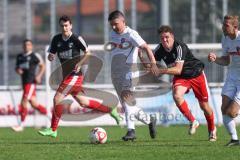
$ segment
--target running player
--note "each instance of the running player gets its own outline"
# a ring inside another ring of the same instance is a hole
[[[59,86],[54,97],[54,110],[52,114],[51,128],[49,128],[39,131],[39,134],[46,136],[57,137],[57,132],[58,124],[62,114],[63,110],[63,106],[62,102],[67,95],[72,95],[75,100],[83,107],[87,107],[96,110],[106,113],[110,113],[111,116],[115,119],[118,124],[121,119],[115,107],[112,109],[94,100],[90,100],[84,97],[84,92],[82,87],[83,79],[84,78],[82,73],[80,64],[87,59],[90,53],[89,52],[86,44],[82,37],[78,37],[76,34],[72,33],[72,23],[70,17],[63,15],[59,20],[59,24],[63,32],[54,36],[51,43],[49,51],[50,52],[48,56],[49,61],[54,61],[56,53],[61,63],[63,75],[63,80]],[[82,59],[80,55],[80,50],[84,52],[84,56]]]
[[[37,110],[42,114],[46,115],[47,111],[45,107],[39,103],[37,102],[36,95],[36,84],[42,83],[41,82],[41,80],[45,70],[45,66],[44,62],[42,58],[38,53],[34,52],[33,51],[33,45],[31,40],[27,39],[23,41],[23,53],[17,55],[16,66],[16,73],[20,75],[21,77],[23,90],[23,94],[20,107],[19,109],[19,113],[21,117],[21,124],[18,126],[11,127],[15,131],[23,131],[24,123],[26,117],[28,112],[27,107],[28,102],[30,103],[33,108]],[[36,72],[38,66],[40,68],[39,69],[37,73]]]
[[[138,51],[139,48],[146,51],[149,58],[152,63],[155,63],[154,57],[152,52],[146,43],[136,31],[128,27],[125,22],[125,17],[123,13],[117,10],[109,14],[108,20],[113,30],[111,31],[110,36],[110,40],[109,44],[115,47],[111,51],[112,62],[111,67],[111,74],[112,82],[115,88],[121,103],[125,111],[126,122],[128,131],[127,131],[126,135],[121,138],[125,141],[132,140],[136,139],[135,132],[135,126],[134,119],[130,119],[133,117],[145,124],[149,125],[149,129],[151,138],[155,138],[156,134],[156,117],[147,115],[142,109],[138,107],[132,91],[133,85],[131,79],[131,71],[132,65],[137,63]]]
[[[155,60],[159,61],[163,60],[168,67],[166,68],[158,68],[156,64],[152,66],[151,71],[157,76],[163,74],[167,74],[174,75],[173,82],[173,97],[176,104],[179,109],[182,113],[190,122],[189,134],[191,135],[195,133],[196,129],[199,126],[199,122],[195,118],[190,111],[187,103],[184,98],[184,94],[189,92],[188,91],[192,88],[195,95],[198,100],[200,106],[204,113],[208,125],[209,141],[216,141],[217,137],[216,136],[216,128],[214,124],[214,114],[208,102],[208,90],[207,81],[204,72],[204,64],[199,60],[194,57],[187,45],[179,41],[175,40],[173,31],[170,26],[161,26],[158,31],[160,38],[161,43],[157,47],[155,50]]]
[[[240,145],[238,138],[235,121],[234,120],[238,115],[240,104],[240,77],[239,79],[240,71],[240,31],[238,31],[239,25],[238,16],[226,15],[224,18],[222,29],[223,30],[222,45],[223,55],[219,57],[214,53],[212,51],[209,55],[208,58],[210,62],[214,62],[217,64],[225,66],[229,66],[226,80],[222,90],[222,104],[221,108],[223,117],[223,122],[226,128],[231,136],[231,140],[225,146],[231,146]]]

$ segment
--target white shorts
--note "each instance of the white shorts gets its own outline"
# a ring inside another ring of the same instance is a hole
[[[132,64],[130,64],[126,63],[126,58],[128,58],[124,55],[117,55],[113,57],[111,67],[111,74],[112,82],[116,91],[119,96],[121,95],[122,91],[127,90],[132,91],[134,86],[134,83],[133,85],[131,77],[128,76],[131,71]]]
[[[222,91],[222,95],[224,95],[228,97],[236,102],[240,105],[240,84],[237,80],[229,79],[231,78],[227,79],[223,87]]]

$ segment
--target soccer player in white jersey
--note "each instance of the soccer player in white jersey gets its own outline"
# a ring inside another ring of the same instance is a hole
[[[210,62],[214,62],[217,64],[227,66],[228,64],[228,71],[226,80],[224,86],[222,90],[222,104],[221,108],[223,116],[223,122],[226,128],[231,136],[231,140],[230,141],[226,146],[231,146],[240,145],[236,129],[236,125],[234,121],[234,120],[238,115],[238,113],[240,105],[240,74],[240,31],[238,31],[239,26],[238,21],[238,16],[226,15],[224,18],[223,24],[222,28],[224,35],[222,39],[222,44],[223,54],[220,58],[214,53],[209,53],[208,58]]]
[[[131,80],[132,76],[131,67],[137,63],[138,51],[139,48],[146,52],[151,63],[156,63],[152,51],[146,43],[136,31],[128,27],[125,22],[125,17],[123,13],[117,10],[109,14],[108,20],[112,28],[110,35],[110,44],[115,47],[111,51],[112,64],[111,65],[111,75],[112,81],[117,93],[121,103],[125,111],[126,122],[128,131],[124,137],[121,138],[125,141],[132,140],[136,139],[135,132],[135,127],[134,120],[135,118],[145,124],[149,125],[149,130],[151,138],[155,138],[156,134],[156,117],[147,115],[140,107],[138,107],[132,91],[133,85]]]

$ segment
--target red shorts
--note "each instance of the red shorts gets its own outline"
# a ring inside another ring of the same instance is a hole
[[[178,86],[184,86],[188,88],[187,93],[192,87],[192,89],[194,93],[196,98],[201,102],[208,102],[208,91],[207,80],[205,75],[203,71],[198,77],[187,79],[176,77],[173,78],[173,89],[177,87]]]
[[[24,84],[23,87],[23,98],[25,98],[29,100],[33,97],[37,96],[36,95],[36,84],[32,83],[26,83],[28,84]]]
[[[59,92],[65,95],[66,97],[69,94],[73,95],[77,95],[80,92],[82,92],[82,89],[83,77],[84,79],[83,75],[70,75],[66,77],[61,83],[57,90],[57,92]]]

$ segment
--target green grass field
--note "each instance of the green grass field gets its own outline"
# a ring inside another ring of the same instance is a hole
[[[69,159],[73,160],[78,159],[91,160],[108,159],[121,160],[126,159],[137,160],[141,159],[148,160],[161,159],[165,160],[169,159],[171,160],[190,159],[208,160],[212,159],[221,160],[221,159],[228,160],[235,160],[240,158],[240,147],[225,147],[224,145],[230,140],[224,127],[218,127],[218,142],[207,142],[207,132],[206,126],[200,126],[195,135],[189,136],[187,133],[188,126],[180,126],[162,127],[158,126],[158,137],[154,140],[150,139],[147,127],[137,127],[137,140],[133,142],[129,141],[124,143],[121,138],[125,133],[125,129],[117,127],[108,127],[110,126],[102,127],[108,132],[108,142],[105,144],[97,144],[99,145],[90,144],[88,140],[88,133],[92,127],[60,127],[58,131],[59,133],[57,138],[55,139],[48,137],[43,137],[37,134],[37,130],[32,128],[26,128],[24,132],[18,133],[13,132],[10,128],[0,128],[0,160],[16,160],[14,159],[22,160],[35,159],[39,160],[41,159],[56,160],[60,159],[65,160]]]

